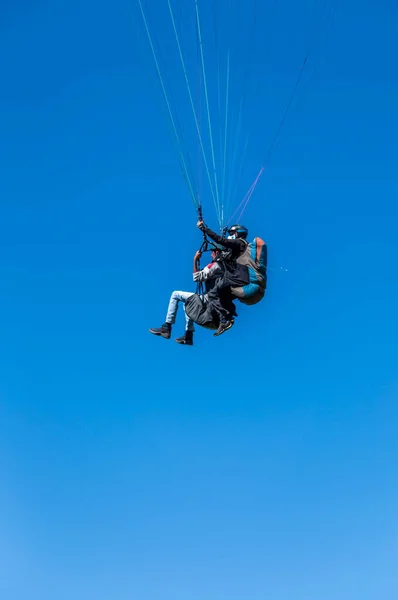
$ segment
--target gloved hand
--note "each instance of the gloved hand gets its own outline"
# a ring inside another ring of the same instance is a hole
[[[202,231],[204,231],[205,227],[205,225],[203,221],[198,221],[197,223],[197,227]]]

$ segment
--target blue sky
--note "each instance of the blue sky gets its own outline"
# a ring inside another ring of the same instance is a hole
[[[0,593],[6,600],[123,600],[250,599],[297,600],[391,600],[397,598],[398,487],[396,477],[398,446],[396,433],[398,384],[397,175],[398,88],[396,70],[398,15],[393,3],[349,0],[340,6],[327,40],[322,38],[267,170],[243,218],[251,233],[263,237],[269,245],[269,289],[261,305],[240,308],[235,327],[217,340],[204,330],[196,332],[193,349],[150,336],[147,328],[162,325],[171,290],[192,288],[191,262],[201,237],[195,227],[195,212],[157,105],[162,96],[153,84],[153,66],[138,35],[131,3],[72,2],[6,3],[0,10],[0,55],[2,90],[0,96],[0,308],[2,313],[0,343]],[[311,29],[307,16],[311,1],[298,10],[296,4],[263,3],[258,19],[267,34],[256,48],[251,82],[261,81],[246,110],[245,131],[251,132],[241,189],[247,189],[258,170],[301,63]],[[190,109],[175,56],[166,52],[181,118],[188,123]],[[150,22],[160,44],[166,49],[175,42],[160,10]],[[204,191],[203,203],[208,224],[217,227],[212,201]],[[183,333],[182,314],[172,336]],[[243,69],[236,51],[235,76]],[[227,19],[219,30],[233,31]],[[193,154],[198,142],[190,135]]]

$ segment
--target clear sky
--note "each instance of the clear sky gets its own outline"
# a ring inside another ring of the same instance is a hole
[[[398,596],[397,554],[398,550],[398,411],[397,144],[398,122],[398,9],[391,0],[349,0],[341,2],[327,40],[323,36],[267,169],[243,217],[251,235],[259,235],[269,243],[269,285],[264,302],[254,307],[239,306],[235,327],[219,338],[204,330],[197,331],[192,349],[149,335],[148,328],[162,325],[172,289],[192,289],[191,258],[200,241],[195,212],[158,108],[161,92],[152,85],[154,68],[132,16],[138,13],[129,1],[58,0],[34,2],[18,0],[0,6],[0,445],[0,596],[6,600],[242,600],[395,600]],[[240,191],[247,190],[259,169],[298,72],[311,34],[308,9],[318,2],[266,1],[257,12],[261,43],[255,47],[250,83],[260,82],[248,100],[243,132],[251,132]],[[166,12],[164,0],[153,1],[151,26],[163,51],[181,119],[188,121],[190,110]],[[204,189],[205,219],[217,228],[214,205]],[[230,77],[242,74],[243,53],[234,51]],[[244,49],[251,40],[239,19],[236,38]],[[228,19],[220,21],[220,34],[235,31]],[[240,101],[231,79],[231,105]],[[183,333],[182,313],[172,337]],[[214,58],[206,65],[214,84]],[[195,153],[197,140],[188,132]],[[203,19],[205,37],[210,22]]]

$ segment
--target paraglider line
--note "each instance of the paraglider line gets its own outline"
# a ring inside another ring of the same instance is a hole
[[[247,194],[247,198],[239,218],[241,218],[253,193],[255,188],[271,157],[274,149],[284,125],[286,119],[299,87],[308,62],[309,54],[307,54],[302,64],[294,87],[284,111],[278,127],[269,147],[265,160],[255,180]]]
[[[238,212],[242,206],[246,207],[251,197],[260,178],[265,168],[266,167],[261,167],[260,171],[252,185],[246,193],[243,199],[229,220],[228,225],[234,217]],[[244,209],[243,209],[239,216],[238,220],[240,220],[243,213]]]
[[[199,15],[198,0],[195,0],[196,14],[197,26],[199,41],[201,60],[203,76],[203,80],[205,96],[207,113],[209,132],[211,149],[215,184],[215,188],[217,199],[217,203],[220,211],[220,203],[218,189],[217,175],[215,162],[214,147],[212,129],[210,113],[209,100],[208,94],[206,73],[205,66],[203,50],[203,43],[201,34],[200,17]],[[220,216],[219,218],[219,224],[221,227]]]
[[[247,134],[241,158],[239,171],[236,169],[238,157],[238,152],[242,130],[243,118],[243,113],[246,102],[250,77],[250,71],[252,70],[253,60],[252,61],[255,46],[257,26],[257,0],[254,0],[253,7],[253,13],[252,24],[249,30],[249,37],[251,41],[249,47],[247,65],[245,72],[243,83],[243,92],[240,104],[236,130],[232,156],[231,172],[235,174],[228,191],[227,198],[227,215],[229,212],[229,208],[235,195],[243,166],[247,148],[249,136],[249,134]]]
[[[201,147],[200,143],[201,135],[201,83],[200,64],[199,45],[199,41],[197,32],[196,31],[197,51],[197,90],[198,114],[198,148],[197,152],[198,160],[198,198],[199,204],[201,201]]]
[[[147,20],[144,11],[141,0],[137,0],[140,9],[144,24],[150,46],[154,60],[158,76],[170,118],[173,128],[177,144],[181,149],[181,143],[171,108],[170,103],[160,69],[159,63],[149,29]],[[189,175],[185,159],[180,148],[179,154],[180,158],[180,165],[185,179],[188,185],[195,206],[197,206],[197,201]]]
[[[227,66],[227,71],[226,94],[225,117],[225,132],[224,143],[223,166],[223,179],[222,194],[222,198],[221,229],[224,224],[224,210],[225,196],[226,174],[227,151],[228,125],[228,119],[229,97],[230,68],[230,54],[228,51]]]
[[[199,140],[209,180],[209,184],[218,214],[219,214],[219,206],[217,207],[216,197],[213,189],[212,182],[205,151],[203,145],[202,138],[197,116],[196,114],[194,102],[190,84],[188,78],[187,71],[182,51],[177,29],[176,26],[173,11],[171,5],[170,0],[168,1],[169,10],[175,35],[181,63],[183,71],[191,106],[193,113]]]
[[[301,83],[302,79],[310,57],[314,52],[314,47],[316,47],[316,37],[314,34],[314,38],[310,48],[309,48],[301,66],[296,82],[289,99],[276,132],[268,150],[265,160],[253,185],[249,190],[244,199],[241,203],[240,207],[244,202],[244,206],[240,214],[239,219],[241,218],[244,212],[257,184],[271,157],[277,142],[285,123],[286,119],[294,100]],[[336,16],[340,1],[341,0],[336,0],[334,4],[330,20],[329,27],[327,27],[325,37],[329,34]]]

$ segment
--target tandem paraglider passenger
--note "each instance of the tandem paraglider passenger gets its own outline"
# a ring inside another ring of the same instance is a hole
[[[194,257],[193,272],[193,281],[204,286],[205,292],[203,301],[207,302],[209,294],[216,283],[217,279],[224,273],[219,263],[220,253],[220,249],[216,247],[211,252],[212,262],[203,269],[199,269],[199,261],[202,255],[201,251],[196,252]],[[169,340],[171,336],[172,326],[175,323],[179,305],[181,303],[185,304],[189,298],[195,295],[194,292],[180,291],[173,291],[171,295],[165,322],[160,328],[152,328],[148,330],[153,334]],[[193,345],[194,321],[185,313],[186,324],[184,335],[175,340],[178,344]]]

